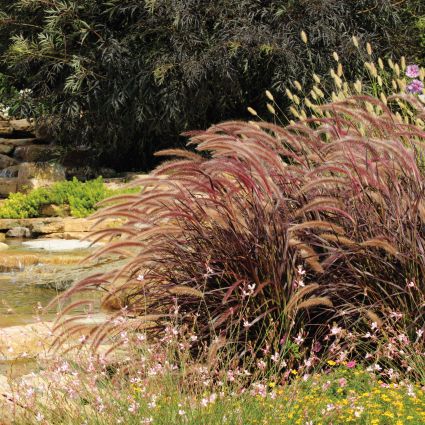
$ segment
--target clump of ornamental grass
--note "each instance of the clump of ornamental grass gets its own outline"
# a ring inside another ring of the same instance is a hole
[[[144,188],[140,193],[115,197],[114,204],[97,213],[98,220],[118,218],[127,220],[123,227],[96,232],[99,239],[111,238],[111,242],[96,252],[95,256],[115,254],[128,258],[125,267],[84,280],[62,295],[66,297],[78,291],[101,288],[107,291],[106,304],[113,299],[121,301],[119,315],[125,314],[128,320],[108,323],[93,329],[84,341],[95,348],[106,339],[128,329],[147,332],[153,338],[162,338],[173,320],[175,327],[186,329],[198,337],[188,350],[192,356],[202,355],[212,362],[244,363],[246,369],[257,368],[262,355],[261,370],[268,371],[273,365],[273,373],[287,372],[305,362],[318,364],[319,359],[343,354],[346,358],[363,354],[362,345],[351,338],[335,342],[336,328],[351,334],[368,330],[373,322],[379,327],[392,312],[402,312],[405,322],[404,335],[414,343],[417,331],[425,326],[423,303],[425,263],[423,252],[425,223],[424,172],[418,164],[422,162],[425,132],[419,125],[403,123],[379,98],[356,96],[318,107],[323,115],[283,127],[268,123],[225,122],[191,134],[189,144],[195,151],[169,150],[161,153],[180,158],[166,162],[136,184]],[[398,96],[411,104],[420,119],[425,117],[424,109],[414,97]],[[57,342],[80,330],[70,318]],[[376,345],[370,344],[367,350],[375,350]],[[415,285],[416,291],[411,291],[410,282]]]

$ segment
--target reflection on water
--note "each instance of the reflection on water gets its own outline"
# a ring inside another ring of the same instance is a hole
[[[34,284],[46,274],[55,279],[55,272],[59,281],[65,272],[72,275],[74,269],[81,258],[87,255],[88,251],[76,250],[65,254],[58,252],[50,253],[43,250],[26,249],[18,242],[13,241],[10,245],[10,250],[0,253],[1,260],[19,265],[11,270],[0,272],[0,327],[29,324],[35,322],[42,309],[59,293],[55,290],[38,287]],[[29,255],[38,255],[44,259],[44,263],[25,265],[25,257]],[[99,299],[99,294],[93,291],[90,293],[86,292],[83,296],[75,296],[66,303],[72,302],[82,298],[95,300]],[[58,310],[57,306],[43,315],[43,320],[54,319]],[[56,273],[55,264],[61,266]]]

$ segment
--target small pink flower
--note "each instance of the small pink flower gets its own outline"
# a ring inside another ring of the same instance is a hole
[[[347,384],[347,380],[344,378],[340,378],[338,381],[339,386],[342,388],[346,386]]]
[[[420,74],[420,69],[418,65],[414,64],[412,65],[408,65],[406,71],[406,76],[410,78],[417,78]]]
[[[355,368],[356,366],[356,361],[352,360],[352,361],[347,362],[346,367],[352,369],[350,368]]]
[[[414,79],[407,87],[407,92],[413,94],[418,94],[422,93],[423,89],[424,89],[424,85],[422,81],[417,79]]]

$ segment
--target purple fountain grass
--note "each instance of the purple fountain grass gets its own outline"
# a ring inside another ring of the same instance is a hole
[[[123,311],[132,320],[109,323],[93,329],[87,339],[96,347],[103,339],[128,327],[148,330],[151,335],[162,335],[172,319],[194,329],[199,353],[219,337],[227,348],[242,358],[267,346],[282,357],[288,353],[288,344],[299,337],[310,347],[317,343],[327,346],[323,338],[332,322],[348,328],[370,321],[368,314],[384,319],[388,312],[400,307],[415,320],[415,329],[425,324],[425,319],[420,303],[406,287],[406,280],[414,281],[423,296],[425,268],[425,213],[423,155],[425,132],[417,126],[404,124],[380,101],[366,96],[359,96],[320,107],[324,118],[307,120],[285,127],[263,122],[251,123],[235,121],[215,125],[205,131],[190,132],[189,145],[197,151],[170,150],[158,153],[179,158],[166,162],[138,182],[144,189],[137,195],[125,195],[115,198],[115,204],[97,213],[99,221],[112,217],[126,220],[123,227],[98,232],[98,237],[114,239],[94,255],[117,254],[127,259],[126,265],[108,274],[94,276],[81,282],[61,296],[65,297],[77,291],[99,287],[108,290],[108,299],[119,297]],[[380,109],[380,114],[367,112],[366,103]],[[423,107],[412,98],[412,105],[423,115]],[[59,340],[66,338],[66,328]],[[300,270],[306,271],[301,280]]]

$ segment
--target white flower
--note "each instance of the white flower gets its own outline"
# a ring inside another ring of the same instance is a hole
[[[341,333],[342,332],[342,328],[338,327],[335,324],[331,329],[331,334],[333,335],[337,335]]]
[[[36,420],[39,422],[43,421],[44,419],[44,415],[42,413],[38,412],[36,416]]]

